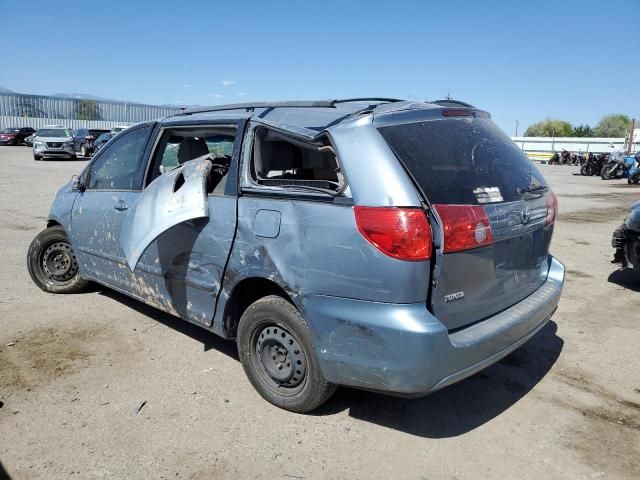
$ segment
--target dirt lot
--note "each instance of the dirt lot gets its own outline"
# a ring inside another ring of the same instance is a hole
[[[575,168],[541,166],[559,196],[560,216],[551,250],[568,268],[564,297],[552,322],[521,349],[486,371],[426,398],[406,400],[343,388],[315,415],[295,415],[278,409],[263,401],[247,382],[236,356],[235,345],[104,288],[83,295],[59,296],[43,293],[29,281],[24,256],[31,238],[43,227],[56,188],[84,166],[84,161],[33,162],[29,148],[0,146],[0,246],[4,252],[0,280],[0,464],[11,478],[304,478],[418,478],[422,479],[533,478],[640,478],[640,278],[612,266],[611,231],[620,224],[631,201],[640,198],[640,188],[628,188],[625,181],[606,182],[570,175]]]

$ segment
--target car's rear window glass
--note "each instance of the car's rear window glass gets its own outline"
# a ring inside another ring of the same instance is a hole
[[[521,199],[521,190],[547,184],[535,166],[513,141],[490,120],[484,118],[462,119],[445,119],[393,125],[379,128],[380,132],[396,155],[415,179],[431,203],[439,204],[479,204],[514,201]]]
[[[19,129],[15,128],[5,128],[5,129],[0,132],[0,133],[11,134],[18,133],[19,131]]]

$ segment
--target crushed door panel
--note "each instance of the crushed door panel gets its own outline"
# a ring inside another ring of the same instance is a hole
[[[186,221],[209,216],[207,197],[207,178],[212,165],[209,155],[189,161],[160,176],[148,185],[135,204],[129,210],[123,224],[120,239],[120,244],[123,250],[129,268],[133,271],[146,248],[161,234],[174,226]]]

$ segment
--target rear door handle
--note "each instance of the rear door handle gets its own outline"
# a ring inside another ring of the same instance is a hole
[[[115,203],[114,208],[119,211],[124,211],[128,209],[128,207],[124,201],[123,200],[119,200]]]

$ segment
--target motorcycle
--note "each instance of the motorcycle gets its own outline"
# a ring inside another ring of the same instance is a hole
[[[580,175],[586,176],[599,175],[601,172],[603,164],[608,160],[608,156],[605,154],[597,154],[589,153],[584,164],[582,164],[580,171]]]
[[[631,156],[627,157],[623,157],[619,154],[612,154],[606,164],[604,164],[601,170],[601,177],[603,180],[607,180],[619,178],[628,178],[631,169],[637,166],[636,158]]]
[[[635,165],[629,170],[627,179],[629,184],[640,184],[640,151],[634,155],[635,161]]]
[[[560,157],[558,153],[556,152],[554,152],[552,157],[549,159],[548,164],[551,165],[559,165],[560,163]]]

